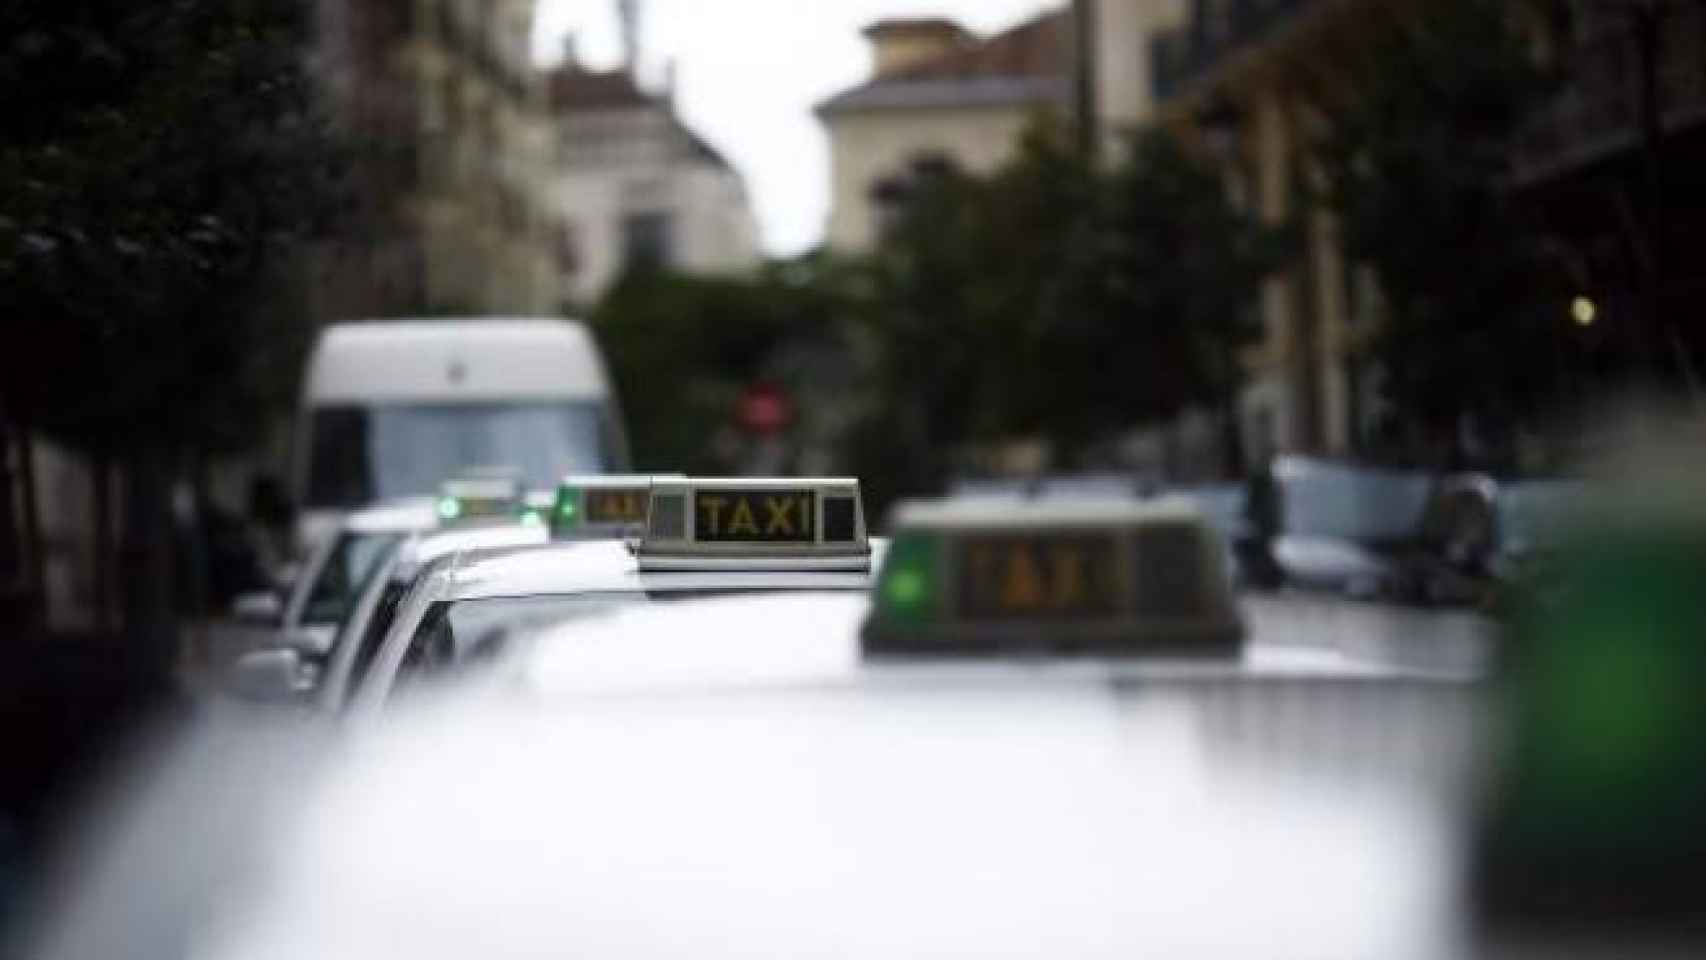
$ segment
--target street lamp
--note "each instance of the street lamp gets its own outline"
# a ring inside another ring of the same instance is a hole
[[[1586,296],[1578,296],[1572,302],[1570,309],[1571,316],[1576,325],[1584,328],[1591,327],[1596,321],[1598,313],[1598,307],[1592,299]]]

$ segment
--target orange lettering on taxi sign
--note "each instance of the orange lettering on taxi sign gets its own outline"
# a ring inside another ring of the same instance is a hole
[[[1110,614],[1120,602],[1114,539],[1096,535],[1042,536],[1013,535],[973,538],[962,546],[959,579],[961,615],[974,618],[1082,616]]]
[[[810,490],[719,490],[716,494],[704,493],[695,495],[695,538],[700,541],[719,542],[815,543],[815,492]]]

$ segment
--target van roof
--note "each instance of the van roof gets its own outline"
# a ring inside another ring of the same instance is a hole
[[[524,399],[596,399],[610,392],[599,352],[589,331],[581,323],[551,319],[489,318],[387,320],[332,324],[323,329],[314,349],[305,386],[305,402],[310,405],[356,402],[517,400]]]

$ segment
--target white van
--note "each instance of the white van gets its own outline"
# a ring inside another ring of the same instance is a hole
[[[551,491],[564,474],[620,472],[628,468],[627,446],[615,396],[594,340],[584,326],[564,320],[486,319],[380,321],[330,325],[321,333],[309,361],[297,431],[294,494],[297,505],[296,548],[301,552],[332,533],[347,511],[380,501],[433,496],[446,478],[471,466],[519,469],[530,490]]]

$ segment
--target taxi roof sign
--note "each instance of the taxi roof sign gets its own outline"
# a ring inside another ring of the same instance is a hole
[[[850,478],[710,478],[654,477],[646,527],[637,551],[641,570],[869,570],[870,551],[858,480]]]
[[[536,524],[542,521],[540,514],[528,506],[524,484],[519,472],[494,470],[490,471],[475,471],[447,480],[441,484],[437,512],[442,524],[517,521]]]
[[[878,655],[956,655],[1018,651],[1114,655],[1225,656],[1240,652],[1244,629],[1232,597],[1217,534],[1194,504],[1178,498],[1143,502],[1124,499],[1004,502],[975,499],[905,503],[895,511],[892,543],[876,581],[874,602],[862,634],[865,652]]]
[[[637,474],[633,475],[572,475],[564,477],[559,484],[550,514],[550,526],[553,539],[562,540],[638,537],[643,534],[650,503],[650,487],[657,477],[681,478],[681,474]]]

